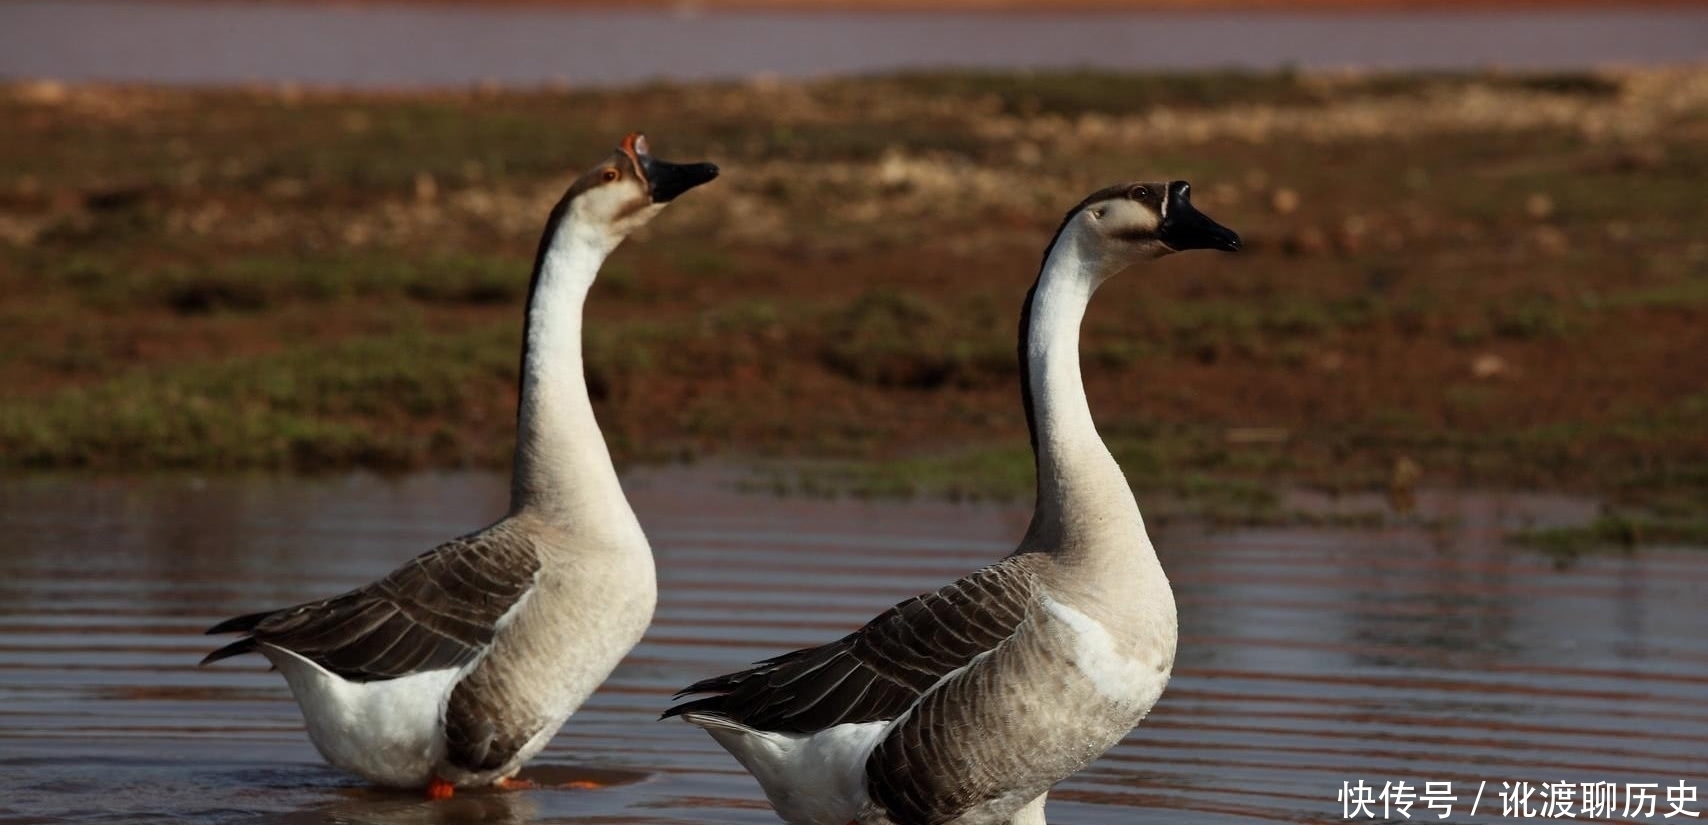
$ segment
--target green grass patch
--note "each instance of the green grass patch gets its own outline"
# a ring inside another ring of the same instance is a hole
[[[1608,513],[1584,525],[1520,530],[1511,535],[1510,540],[1557,557],[1569,559],[1593,552],[1614,550],[1629,552],[1645,546],[1682,546],[1708,549],[1708,521],[1657,518]]]
[[[501,411],[514,406],[503,390],[513,382],[518,336],[512,323],[455,335],[431,335],[419,330],[325,346],[308,346],[278,355],[134,371],[106,381],[36,397],[0,401],[0,466],[16,469],[59,467],[103,469],[170,468],[318,470],[357,466],[407,468],[433,464],[493,464],[499,456],[494,445],[510,443],[512,424]],[[486,427],[469,429],[449,425],[474,419],[486,421]],[[418,422],[448,422],[424,431]]]
[[[1035,494],[1034,458],[1027,444],[965,448],[909,458],[847,461],[815,461],[757,465],[737,486],[747,491],[829,498],[844,497],[887,499],[935,498],[956,501],[1016,501]],[[1184,462],[1161,471],[1140,456],[1167,453],[1155,445],[1141,446],[1128,439],[1116,442],[1118,459],[1149,522],[1155,525],[1182,518],[1223,527],[1293,525],[1366,529],[1383,526],[1389,517],[1382,511],[1320,512],[1286,508],[1275,483],[1201,471]]]
[[[1291,71],[1259,72],[1233,70],[1189,74],[1127,73],[1093,70],[1014,72],[979,71],[906,73],[886,78],[906,93],[934,97],[994,100],[1003,113],[1029,117],[1050,114],[1072,117],[1088,113],[1135,114],[1166,106],[1218,107],[1238,103],[1318,103],[1324,98]]]
[[[527,293],[530,264],[522,259],[468,254],[451,254],[417,259],[395,250],[329,255],[278,255],[210,256],[187,254],[156,264],[129,261],[114,252],[78,250],[62,254],[39,249],[18,261],[19,271],[66,288],[89,308],[117,311],[159,308],[183,315],[202,315],[225,311],[258,313],[295,303],[328,303],[360,298],[402,298],[427,303],[480,305],[485,304],[519,304]]]
[[[1014,332],[1008,329],[993,306],[976,304],[950,309],[923,298],[894,290],[871,290],[824,318],[820,360],[828,369],[859,383],[882,387],[928,390],[937,388],[987,386],[1017,372]]]
[[[1098,70],[1035,71],[1027,72],[977,71],[908,72],[879,78],[912,95],[991,101],[1005,114],[1022,116],[1057,115],[1073,117],[1089,113],[1116,115],[1141,114],[1160,107],[1213,109],[1241,104],[1317,105],[1348,96],[1383,97],[1418,97],[1433,93],[1451,93],[1476,84],[1511,91],[1605,98],[1619,94],[1623,86],[1616,78],[1585,72],[1492,74],[1461,72],[1415,73],[1374,73],[1328,82],[1288,69],[1273,71],[1224,70],[1189,73],[1139,73]]]

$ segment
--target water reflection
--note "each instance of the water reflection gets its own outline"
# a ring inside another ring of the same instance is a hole
[[[1614,63],[1648,65],[1699,61],[1708,55],[1708,12],[1682,4],[1649,7],[1435,10],[1424,6],[1378,14],[1283,13],[1223,11],[1214,13],[996,14],[941,12],[681,13],[671,10],[565,9],[542,4],[367,4],[139,2],[132,0],[10,0],[0,5],[0,77],[214,84],[278,81],[365,86],[571,83],[575,85],[742,78],[765,72],[793,77],[947,67],[1160,69],[1285,68],[1588,68]]]
[[[775,823],[755,784],[709,739],[687,725],[652,721],[675,686],[843,632],[901,598],[935,586],[1004,554],[1025,525],[1025,506],[870,503],[743,496],[715,469],[650,471],[627,482],[659,557],[661,599],[656,624],[646,639],[528,772],[544,785],[591,777],[601,789],[468,795],[442,805],[365,788],[319,763],[280,679],[256,660],[197,670],[208,623],[236,612],[326,595],[381,574],[441,539],[487,523],[506,503],[504,480],[482,475],[278,479],[14,480],[0,482],[0,529],[15,538],[0,555],[0,768],[9,778],[0,821],[54,817],[140,823],[172,818],[199,823],[556,822]],[[1587,503],[1543,497],[1424,496],[1419,527],[1360,531],[1167,529],[1156,537],[1179,598],[1183,639],[1176,679],[1149,721],[1110,754],[1053,793],[1053,818],[1083,824],[1337,818],[1333,792],[1342,779],[1674,781],[1708,772],[1708,641],[1700,633],[1708,552],[1681,550],[1587,559],[1567,570],[1500,542],[1500,531],[1525,520],[1584,515]]]
[[[473,825],[478,822],[496,825],[513,825],[538,821],[540,805],[530,795],[511,793],[466,793],[441,802],[428,802],[413,796],[357,791],[334,803],[310,809],[261,817],[255,825],[414,825]]]

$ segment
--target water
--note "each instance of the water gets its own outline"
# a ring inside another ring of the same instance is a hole
[[[50,78],[206,84],[285,81],[346,86],[459,86],[488,81],[507,85],[632,83],[650,79],[695,80],[773,73],[790,77],[934,67],[1173,69],[1361,66],[1393,69],[1582,68],[1614,63],[1650,65],[1708,60],[1708,10],[1699,7],[1570,9],[1547,11],[1436,11],[1423,8],[1394,13],[1164,13],[1078,14],[677,12],[422,4],[404,6],[112,0],[8,0],[0,5],[0,78]]]
[[[662,598],[651,634],[523,775],[546,782],[595,779],[603,789],[464,795],[443,804],[369,789],[319,763],[281,680],[253,656],[198,670],[195,662],[217,642],[199,633],[224,616],[324,596],[377,576],[438,540],[480,525],[504,506],[505,481],[486,475],[425,475],[393,480],[0,480],[0,749],[0,822],[379,823],[572,822],[775,824],[755,784],[701,732],[683,723],[653,721],[676,686],[843,633],[890,604],[1000,557],[1025,526],[1025,507],[781,499],[737,493],[705,470],[669,470],[632,477],[629,487],[658,555]],[[1132,737],[1052,794],[1051,822],[1079,825],[1339,820],[1342,781],[1450,781],[1461,798],[1450,822],[1498,819],[1501,781],[1708,783],[1708,648],[1701,594],[1708,581],[1708,551],[1670,548],[1585,559],[1567,568],[1499,541],[1500,528],[1528,520],[1585,516],[1587,504],[1543,497],[1431,496],[1423,506],[1454,521],[1450,528],[1347,531],[1256,529],[1217,533],[1180,525],[1154,531],[1180,601],[1182,637],[1176,678],[1153,715]],[[1466,813],[1481,781],[1488,781],[1478,817]]]

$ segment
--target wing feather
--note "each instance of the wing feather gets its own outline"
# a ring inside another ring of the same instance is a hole
[[[257,649],[261,643],[289,650],[352,682],[379,681],[435,669],[461,667],[476,658],[493,641],[500,619],[529,592],[540,562],[529,540],[500,523],[483,531],[450,541],[413,559],[379,581],[338,596],[269,613],[245,615],[216,625],[209,633],[238,631],[246,637],[210,654],[202,664]]]
[[[809,734],[842,724],[893,719],[910,708],[922,694],[946,676],[1010,637],[1042,590],[1036,568],[1045,561],[1034,553],[1009,557],[934,592],[898,603],[857,631],[827,645],[795,651],[759,663],[751,669],[694,683],[677,696],[712,694],[678,704],[665,712],[665,718],[691,712],[718,715],[760,730]]]
[[[1050,742],[1052,731],[1041,729],[1027,708],[1040,699],[1016,688],[1018,674],[1059,665],[1056,654],[1037,632],[1040,607],[1022,620],[1013,635],[939,681],[887,730],[865,762],[866,789],[873,803],[885,812],[888,821],[918,825],[947,825],[961,820],[977,807],[1017,792],[1026,799],[1044,792],[1060,777],[1051,766],[1039,767],[1041,755],[1026,746],[1036,742],[1047,754],[1061,744]],[[1087,762],[1100,749],[1080,753]]]

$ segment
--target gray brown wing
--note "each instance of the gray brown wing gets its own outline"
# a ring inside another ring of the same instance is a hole
[[[1041,599],[1007,639],[935,685],[889,728],[868,757],[865,767],[867,793],[892,822],[914,825],[947,825],[992,802],[1022,803],[1046,793],[1054,783],[1076,771],[1119,739],[1127,729],[1106,719],[1106,710],[1085,682],[1073,677],[1072,653],[1063,651],[1061,628],[1042,619],[1046,609]],[[1103,742],[1098,736],[1111,732],[1115,737]]]
[[[381,580],[342,595],[281,610],[236,617],[211,628],[208,633],[243,632],[245,637],[208,655],[202,664],[256,650],[262,643],[289,650],[346,679],[359,682],[384,680],[436,669],[460,667],[477,657],[493,640],[500,618],[523,598],[533,584],[540,563],[531,543],[500,525],[446,543],[413,559]]]
[[[857,631],[831,644],[793,652],[764,662],[749,670],[696,682],[677,695],[716,694],[673,706],[664,717],[698,712],[719,715],[760,730],[809,734],[841,724],[895,719],[943,677],[1010,637],[1042,590],[1035,569],[1045,560],[1034,554],[1012,556],[933,592],[899,603]]]
[[[992,652],[939,684],[912,707],[908,715],[887,732],[866,761],[866,787],[871,800],[885,811],[890,821],[912,825],[943,825],[957,819],[975,807],[1006,793],[1014,756],[1025,749],[1023,743],[1001,743],[988,753],[974,742],[981,731],[1002,730],[1006,721],[1001,703],[982,701],[1001,688],[998,668],[985,667],[998,652]]]

